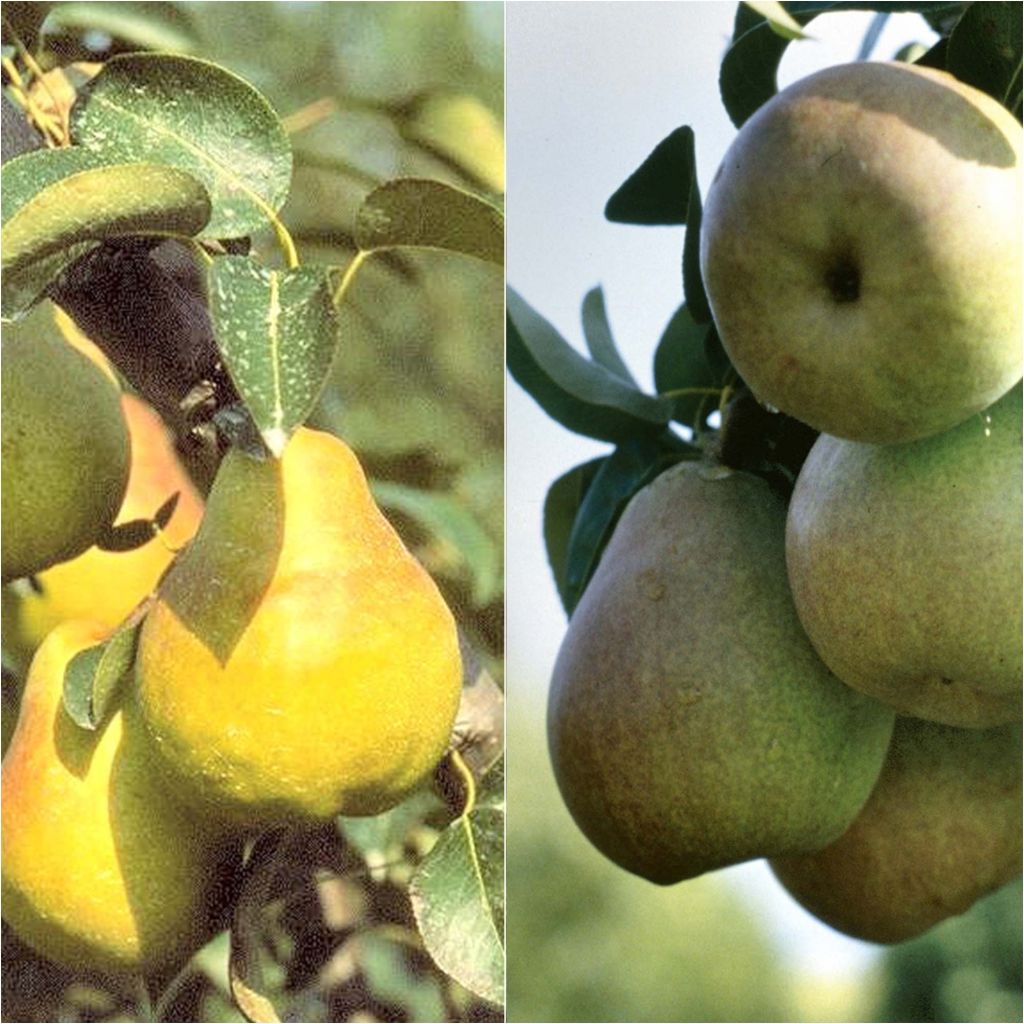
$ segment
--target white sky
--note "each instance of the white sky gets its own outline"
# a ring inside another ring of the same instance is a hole
[[[694,128],[702,195],[734,133],[717,92],[717,74],[736,10],[735,2],[510,2],[506,3],[507,282],[582,351],[579,309],[585,292],[601,283],[613,331],[626,360],[642,385],[651,388],[653,350],[664,326],[682,299],[680,272],[683,228],[628,227],[603,220],[605,200],[671,130],[685,123]],[[540,728],[544,695],[565,622],[543,550],[540,515],[549,483],[572,466],[609,450],[608,446],[570,433],[552,420],[510,378],[506,406],[507,694],[512,703],[536,702]],[[731,875],[764,910],[787,955],[812,972],[828,975],[865,967],[876,948],[843,937],[816,922],[785,895],[762,863],[731,869]],[[783,86],[818,68],[854,59],[872,15],[866,12],[821,17],[808,27],[814,39],[789,46],[779,80]],[[904,42],[934,38],[922,19],[914,15],[893,15],[873,54],[889,60]]]

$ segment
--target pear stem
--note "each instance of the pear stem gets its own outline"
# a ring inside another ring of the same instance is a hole
[[[359,268],[371,253],[370,251],[359,249],[346,268],[332,298],[335,309],[339,309]]]
[[[475,807],[476,801],[476,782],[473,773],[457,750],[452,750],[450,755],[452,763],[461,777],[466,789],[466,798],[464,806],[459,816],[459,820],[467,818]]]

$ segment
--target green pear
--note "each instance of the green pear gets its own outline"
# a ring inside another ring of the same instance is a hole
[[[141,715],[174,785],[220,817],[253,828],[295,821],[382,813],[431,777],[449,742],[460,698],[462,674],[455,622],[438,589],[377,508],[355,455],[335,436],[302,427],[289,441],[280,460],[257,461],[233,449],[220,466],[196,539],[166,576],[141,630],[136,667]]]
[[[950,725],[984,727],[1019,720],[1021,712],[1022,443],[1020,386],[987,411],[944,434],[903,445],[875,446],[820,436],[800,472],[790,504],[786,546],[789,577],[800,621],[821,657],[844,682],[891,705],[897,712]]]
[[[87,550],[115,520],[127,487],[130,456],[129,431],[121,409],[119,388],[101,369],[60,337],[53,323],[52,306],[45,302],[24,322],[4,326],[0,375],[2,395],[2,576],[4,581],[33,574]]]
[[[685,461],[660,476],[630,501],[571,620],[554,668],[548,715],[549,744],[556,778],[570,813],[595,846],[623,868],[664,885],[751,858],[818,849],[843,833],[868,797],[880,771],[895,717],[888,709],[841,684],[818,659],[799,625],[788,591],[784,559],[785,505],[759,477],[708,465]]]
[[[996,401],[1021,378],[1021,124],[997,101],[941,71],[905,64],[860,62],[823,69],[780,92],[746,121],[724,158],[707,197],[701,229],[701,267],[715,322],[735,368],[762,401],[832,435],[867,442],[905,442],[946,430]]]
[[[964,912],[978,899],[1020,875],[1022,852],[1022,752],[1020,723],[991,730],[958,729],[910,718],[898,718],[886,762],[874,792],[849,829],[835,842],[815,853],[773,859],[770,866],[783,885],[804,907],[830,925],[855,937],[882,943],[898,942],[918,935],[945,918]]]
[[[37,651],[27,677],[20,715],[2,766],[2,910],[4,919],[39,954],[74,968],[101,971],[115,979],[162,972],[180,965],[213,935],[219,925],[231,872],[241,865],[241,843],[172,800],[153,764],[152,750],[129,701],[94,733],[78,727],[62,708],[64,669],[78,652],[103,640],[109,632],[99,624],[70,620],[55,628]]]

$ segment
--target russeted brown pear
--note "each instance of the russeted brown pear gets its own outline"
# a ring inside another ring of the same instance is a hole
[[[922,933],[945,918],[964,912],[978,899],[1020,875],[1022,852],[1022,751],[1020,723],[989,730],[961,729],[904,717],[897,718],[891,748],[877,786],[853,824],[838,840],[816,853],[773,859],[771,867],[784,886],[806,909],[834,927],[857,938],[883,943],[899,942]]]
[[[97,970],[117,978],[164,971],[179,966],[221,927],[230,878],[241,864],[241,844],[173,799],[153,764],[153,753],[129,699],[94,733],[77,727],[61,705],[65,668],[78,652],[102,641],[109,631],[95,623],[71,620],[58,626],[38,649],[27,678],[19,719],[2,765],[2,907],[4,920],[41,955],[76,968]]]
[[[50,303],[42,303],[26,321],[4,327],[0,379],[2,383],[2,577],[4,582],[33,574],[89,549],[114,520],[126,490],[129,472],[130,443],[117,385],[99,368],[56,333]]]
[[[581,829],[601,851],[624,868],[664,885],[751,858],[819,849],[843,833],[868,797],[881,768],[894,722],[893,712],[837,681],[815,654],[797,621],[786,582],[784,555],[785,506],[764,481],[749,474],[686,461],[658,477],[630,501],[571,620],[554,669],[548,716],[549,745],[556,777],[566,804]]]
[[[1020,720],[1022,680],[1022,399],[1019,385],[995,405],[947,433],[903,445],[873,446],[820,435],[800,472],[790,504],[786,546],[789,577],[800,620],[821,657],[844,682],[891,705],[898,713],[963,727],[984,727]]]
[[[226,455],[208,498],[206,513],[194,541],[164,579],[141,631],[137,661],[138,697],[143,719],[174,783],[211,814],[251,827],[343,814],[372,815],[393,807],[428,777],[447,747],[461,693],[461,665],[454,619],[431,578],[410,553],[375,504],[358,461],[342,440],[304,427],[290,439],[280,460],[257,461],[234,449]]]

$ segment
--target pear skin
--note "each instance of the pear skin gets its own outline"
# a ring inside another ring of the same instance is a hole
[[[820,435],[801,470],[790,502],[786,547],[789,578],[800,620],[821,657],[845,683],[892,706],[898,713],[962,727],[987,727],[1020,720],[1022,680],[1022,478],[1021,389],[1019,385],[992,407],[945,434],[902,445],[872,446]]]
[[[345,443],[328,434],[302,428],[291,438],[280,460],[256,461],[234,450],[227,454],[209,495],[206,514],[195,540],[166,577],[141,632],[137,664],[140,706],[144,720],[171,776],[213,812],[250,827],[342,814],[373,815],[395,805],[428,777],[447,747],[461,693],[461,666],[454,619],[431,578],[407,550],[375,504],[358,461]]]
[[[685,461],[660,476],[630,501],[571,620],[554,668],[548,715],[549,745],[557,781],[569,811],[594,845],[623,868],[661,884],[674,883],[717,868],[766,855],[817,849],[839,836],[858,813],[879,775],[894,722],[893,712],[837,681],[814,653],[796,618],[786,581],[783,544],[786,507],[764,481],[749,474]]]
[[[91,546],[115,518],[127,488],[131,447],[117,387],[95,364],[61,338],[54,327],[50,303],[43,303],[29,318],[4,328],[0,374],[2,390],[2,516],[3,522],[2,581],[33,574],[79,554]]]
[[[116,978],[162,971],[180,965],[216,932],[230,870],[240,862],[240,845],[172,800],[152,762],[152,751],[129,702],[94,733],[78,728],[62,708],[64,668],[78,651],[104,640],[108,631],[94,623],[71,621],[58,626],[39,649],[30,669],[17,726],[2,765],[2,917],[40,954],[74,968],[96,970]]]
[[[912,938],[948,917],[965,912],[976,900],[1020,875],[1022,854],[1022,751],[1020,723],[989,730],[959,729],[909,718],[898,718],[886,763],[874,792],[847,832],[820,852],[774,859],[770,866],[793,898],[826,923],[856,938],[890,944]]]
[[[745,122],[723,159],[707,195],[702,219],[700,262],[710,304],[722,342],[739,374],[763,402],[831,435],[872,443],[904,442],[946,431],[996,401],[1022,378],[1021,124],[998,100],[940,70],[911,64],[860,61],[822,69],[779,92]]]
[[[135,395],[124,395],[120,401],[131,438],[131,459],[128,486],[116,523],[149,518],[176,492],[179,496],[173,515],[159,536],[128,552],[107,551],[94,546],[78,556],[38,573],[32,585],[16,581],[3,591],[3,651],[15,664],[26,666],[36,648],[56,625],[69,619],[87,618],[113,629],[122,622],[142,599],[152,592],[177,551],[193,537],[202,516],[203,501],[176,455],[171,434],[155,411]]]

